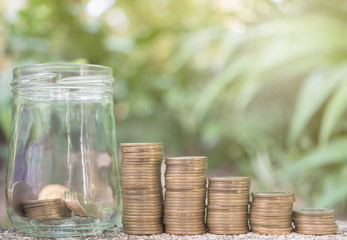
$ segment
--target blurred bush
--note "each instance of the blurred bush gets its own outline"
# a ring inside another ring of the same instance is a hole
[[[3,141],[9,138],[10,114],[10,94],[11,69],[15,66],[31,63],[69,61],[85,62],[106,65],[114,68],[116,77],[115,92],[115,106],[119,142],[136,141],[163,141],[170,155],[203,154],[208,156],[210,168],[231,166],[233,174],[243,174],[252,176],[256,182],[255,189],[274,188],[286,188],[295,190],[301,205],[327,207],[346,210],[347,188],[347,135],[346,115],[347,85],[347,0],[297,0],[268,1],[234,0],[193,0],[181,1],[159,0],[110,0],[70,1],[19,0],[0,3],[2,14],[0,29],[1,72],[0,79],[0,128]],[[6,141],[0,148],[0,155],[6,159]]]

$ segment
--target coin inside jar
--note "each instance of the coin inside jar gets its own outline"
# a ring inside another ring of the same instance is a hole
[[[62,185],[58,184],[50,184],[48,185],[47,185],[41,190],[39,194],[38,199],[39,200],[53,199],[62,198],[64,193],[69,190],[68,188]]]
[[[20,216],[24,216],[24,213],[21,206],[21,203],[28,200],[36,200],[36,197],[32,189],[27,183],[20,181],[18,182],[17,182],[13,185],[12,190],[10,196],[10,204],[14,211]]]

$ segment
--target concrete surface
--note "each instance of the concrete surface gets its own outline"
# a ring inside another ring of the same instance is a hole
[[[128,235],[123,233],[120,228],[115,228],[100,235],[92,236],[81,238],[55,238],[58,239],[65,240],[88,239],[92,240],[97,239],[106,240],[110,239],[133,240],[151,240],[149,239],[157,240],[161,239],[168,240],[205,240],[209,239],[214,240],[232,240],[251,239],[260,240],[265,239],[270,240],[274,240],[281,239],[279,240],[290,239],[301,239],[305,240],[307,239],[314,240],[312,239],[319,240],[325,239],[338,240],[347,239],[347,221],[337,221],[339,228],[338,233],[334,235],[319,236],[307,235],[303,235],[294,233],[286,235],[262,235],[250,233],[246,234],[236,235],[219,235],[209,234],[189,236],[176,236],[165,234],[142,236]],[[29,237],[18,232],[12,227],[8,227],[0,226],[0,239],[12,239],[33,240],[38,238]],[[42,238],[45,239],[51,239],[49,238]]]

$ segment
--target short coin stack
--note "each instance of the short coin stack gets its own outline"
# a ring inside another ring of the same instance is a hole
[[[248,208],[250,197],[250,191],[251,179],[248,177],[231,177],[227,178],[209,178],[208,200],[207,215],[207,225],[209,233],[218,234],[240,234],[249,232],[248,219]]]
[[[123,214],[122,219],[124,232],[128,234],[136,234],[140,235],[147,234],[158,234],[163,232],[163,198],[161,180],[161,166],[164,154],[162,143],[122,143],[121,146],[122,155],[121,172],[121,180],[123,207]]]
[[[103,218],[103,215],[96,205],[86,199],[85,199],[84,195],[78,192],[66,191],[63,195],[63,199],[67,207],[71,210],[74,215],[82,217],[94,217]]]
[[[293,203],[295,200],[294,194],[290,192],[282,191],[268,191],[264,192],[260,192],[252,193],[252,202],[250,212],[250,223],[252,232],[262,234],[288,234],[292,232],[292,213]]]
[[[23,201],[21,205],[26,217],[33,219],[41,220],[42,219],[63,218],[70,217],[71,215],[71,211],[65,206],[64,202],[60,197],[59,199],[39,200],[33,200]]]
[[[334,210],[321,208],[309,208],[300,210],[293,212],[293,220],[295,227],[296,232],[301,234],[322,235],[335,234],[337,231],[337,226],[335,222]]]
[[[198,156],[196,157],[175,157],[166,159],[165,187],[166,189],[165,196],[164,219],[165,229],[166,233],[177,235],[189,235],[202,234],[206,232],[205,219],[206,184],[207,158],[202,156]]]

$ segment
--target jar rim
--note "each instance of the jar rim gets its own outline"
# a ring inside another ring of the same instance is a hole
[[[36,96],[47,96],[56,95],[61,98],[61,91],[71,95],[71,91],[75,94],[82,94],[88,92],[95,92],[95,94],[104,94],[113,93],[112,84],[114,81],[112,68],[100,65],[73,63],[42,63],[40,64],[25,65],[15,68],[13,71],[13,80],[11,84],[13,93],[21,93],[22,96],[26,95],[30,96],[35,92]]]
[[[63,71],[74,72],[83,72],[83,75],[95,75],[96,73],[99,75],[103,75],[112,76],[113,72],[112,68],[106,66],[94,64],[74,63],[63,63],[57,62],[59,63],[47,63],[31,64],[15,67],[13,70],[14,80],[20,76],[24,76],[28,74],[39,73],[43,71],[49,72],[50,71],[58,71],[65,72]]]

